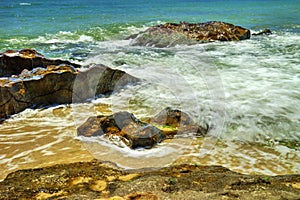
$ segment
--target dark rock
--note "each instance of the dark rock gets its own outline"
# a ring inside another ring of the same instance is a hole
[[[131,148],[145,147],[150,148],[154,145],[161,142],[166,138],[173,138],[174,136],[181,137],[201,136],[205,136],[208,131],[208,128],[204,128],[198,125],[185,113],[179,110],[168,108],[166,108],[153,118],[149,119],[149,123],[142,122],[133,115],[125,111],[116,113],[108,116],[96,116],[88,118],[86,122],[80,126],[77,130],[79,136],[91,137],[96,136],[104,136],[114,143],[121,146],[125,144]],[[122,144],[119,143],[121,140]]]
[[[154,145],[162,141],[165,137],[162,131],[155,127],[149,124],[139,121],[134,115],[124,111],[125,112],[119,112],[109,116],[101,116],[91,117],[82,125],[77,129],[78,136],[84,136],[88,137],[105,135],[109,139],[114,142],[116,141],[121,141],[131,148],[136,148],[141,147],[150,148]]]
[[[79,71],[74,81],[73,88],[73,97],[72,102],[81,102],[86,100],[86,99],[98,97],[102,95],[108,95],[121,89],[126,87],[126,86],[138,83],[141,80],[132,76],[123,71],[110,68],[106,66],[102,65],[91,65],[84,71]]]
[[[270,29],[266,29],[258,33],[254,33],[252,34],[253,36],[262,35],[271,35],[272,33]]]
[[[5,75],[13,73],[19,73],[19,75],[13,75],[10,77],[6,77],[0,78],[0,118],[7,118],[11,115],[20,112],[29,107],[33,108],[45,106],[49,106],[55,104],[62,104],[87,101],[87,99],[94,98],[100,95],[106,95],[125,87],[127,85],[136,83],[140,80],[122,71],[115,70],[103,65],[97,65],[89,66],[84,72],[74,68],[78,66],[65,64],[55,65],[52,63],[62,63],[60,60],[51,62],[40,56],[40,54],[33,50],[24,50],[19,52],[9,52],[2,55],[1,59],[6,62],[1,64],[1,68]],[[25,68],[31,59],[34,60],[38,60],[43,63],[42,67],[37,67],[40,64],[34,65],[36,68],[32,68],[31,64],[29,69]],[[19,68],[18,66],[19,62],[24,61]],[[17,54],[15,56],[11,54]],[[62,62],[69,63],[67,61]]]
[[[9,50],[5,52],[0,54],[0,77],[8,77],[12,75],[17,75],[21,73],[24,69],[31,70],[38,67],[42,67],[45,68],[50,65],[71,65],[75,67],[80,67],[79,65],[72,63],[68,61],[58,60],[60,59],[53,60],[45,58],[43,55],[32,49],[24,49],[20,51],[17,51]]]
[[[178,24],[174,23],[167,23],[162,25],[158,25],[151,27],[144,32],[136,36],[132,43],[134,45],[149,45],[159,47],[173,46],[177,44],[193,44],[196,42],[224,41],[235,41],[242,40],[250,38],[250,30],[229,23],[212,21],[212,22],[201,23],[191,24],[193,23],[182,22]],[[133,38],[133,36],[129,38]]]
[[[167,137],[171,138],[175,136],[181,136],[193,134],[196,134],[196,136],[204,136],[207,134],[208,130],[208,125],[207,128],[202,127],[196,124],[190,116],[186,113],[176,109],[172,109],[168,107],[167,107],[151,119],[152,124],[160,126],[162,130],[163,130]]]

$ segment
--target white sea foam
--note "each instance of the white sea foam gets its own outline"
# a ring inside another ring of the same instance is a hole
[[[31,3],[25,2],[23,2],[18,4],[21,6],[31,6]]]
[[[290,139],[299,138],[299,130],[296,125],[299,118],[299,94],[297,89],[300,82],[298,64],[299,45],[295,44],[299,39],[299,35],[295,34],[273,34],[275,35],[254,37],[250,40],[226,43],[220,42],[190,46],[178,46],[173,48],[163,49],[136,47],[126,46],[126,51],[120,46],[106,42],[103,49],[98,49],[98,54],[95,54],[85,62],[102,63],[116,67],[149,81],[152,85],[140,88],[136,91],[126,91],[106,99],[107,102],[112,102],[115,108],[133,108],[128,102],[140,101],[145,103],[130,110],[145,112],[145,107],[157,110],[159,105],[177,105],[184,106],[189,112],[193,113],[193,109],[197,104],[208,113],[202,113],[209,115],[209,107],[215,103],[212,94],[212,89],[218,92],[218,88],[207,88],[209,82],[223,82],[217,87],[224,87],[224,93],[226,97],[224,101],[228,115],[229,129],[223,137],[251,141],[257,141],[258,133],[274,139],[286,138]],[[290,128],[290,134],[286,134],[283,127],[277,126],[277,121]],[[181,78],[185,79],[186,85],[176,83]],[[190,101],[190,93],[199,102]],[[120,61],[125,64],[119,65],[114,65]],[[154,113],[152,111],[148,109],[146,113]],[[177,78],[173,78],[173,74],[178,75]],[[292,54],[286,54],[287,49]],[[183,102],[184,97],[189,97]],[[192,61],[196,59],[196,64]],[[260,124],[265,124],[262,128]],[[268,122],[264,121],[269,118]]]
[[[63,31],[61,31],[56,34],[48,34],[45,36],[40,36],[37,38],[30,41],[33,42],[37,42],[47,44],[71,44],[69,43],[74,44],[82,42],[92,42],[94,41],[92,37],[91,36],[83,35],[79,35],[73,32]]]
[[[188,146],[184,146],[184,143],[170,142],[172,143],[159,144],[151,149],[137,149],[133,150],[126,146],[120,147],[113,144],[109,141],[103,137],[85,137],[81,136],[77,138],[82,141],[87,149],[92,152],[95,157],[101,160],[114,162],[114,163],[125,168],[130,168],[153,167],[161,167],[169,164],[181,155],[188,149]]]
[[[117,152],[121,153],[125,157],[130,157],[134,158],[141,159],[142,157],[146,159],[150,157],[157,157],[155,158],[164,157],[175,152],[179,153],[182,145],[176,144],[176,143],[169,145],[160,144],[157,146],[151,149],[142,149],[144,148],[136,149],[134,150],[126,146],[126,145],[122,147],[117,146],[110,141],[103,137],[90,137],[92,138],[80,136],[78,139],[84,142],[88,145],[88,143],[95,142],[99,143],[102,147],[110,149],[114,149]],[[99,155],[105,154],[105,155],[109,154],[105,151],[101,151],[100,153],[99,151]]]

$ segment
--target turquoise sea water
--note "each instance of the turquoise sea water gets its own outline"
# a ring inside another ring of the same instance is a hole
[[[274,0],[239,1],[235,0],[159,0],[113,0],[109,1],[99,0],[84,1],[80,0],[50,0],[46,1],[30,0],[9,0],[0,2],[0,52],[13,49],[33,48],[48,57],[66,59],[83,64],[100,63],[117,68],[144,79],[145,84],[122,91],[107,98],[97,99],[86,106],[105,104],[110,105],[112,111],[127,110],[142,118],[151,116],[167,106],[177,107],[189,113],[200,124],[209,123],[213,128],[211,132],[225,143],[226,148],[216,147],[216,160],[207,162],[209,164],[221,164],[248,174],[250,165],[253,173],[275,174],[300,172],[300,13],[300,0]],[[274,33],[269,36],[257,36],[245,41],[233,42],[219,42],[191,45],[178,45],[163,48],[132,46],[133,40],[125,40],[129,35],[138,33],[153,25],[168,22],[179,22],[181,21],[194,22],[223,21],[242,26],[256,32],[269,28]],[[43,138],[46,131],[61,139],[67,134],[67,124],[75,123],[78,127],[90,114],[81,108],[79,112],[67,110],[59,119],[52,110],[28,110],[0,125],[0,144],[2,149],[13,147],[16,140],[25,140],[35,134],[37,138]],[[43,146],[38,146],[37,150],[17,151],[16,156],[0,151],[0,158],[4,158],[0,164],[11,170],[18,168],[19,159],[34,160],[32,152],[48,155],[51,144]],[[192,150],[178,150],[175,157],[184,154],[195,156],[196,148]],[[168,149],[172,153],[172,147],[164,147],[162,155],[168,157]],[[235,159],[244,164],[230,164]],[[35,123],[35,129],[32,128],[32,122],[41,122]],[[116,160],[124,161],[124,157],[120,157]],[[256,164],[265,159],[266,163]],[[159,154],[159,150],[154,150],[154,154]],[[113,158],[111,154],[108,159]]]

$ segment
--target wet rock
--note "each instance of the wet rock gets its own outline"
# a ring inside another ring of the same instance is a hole
[[[211,166],[179,165],[162,168],[131,170],[126,170],[94,160],[90,162],[80,162],[76,163],[55,165],[50,167],[22,170],[17,171],[8,175],[0,184],[0,199],[64,199],[68,200],[79,199],[151,199],[218,199],[239,199],[252,200],[253,198],[260,199],[276,200],[283,199],[295,200],[299,199],[300,193],[300,174],[275,176],[257,175],[247,175],[236,173],[220,166]],[[125,181],[120,181],[119,177],[129,176],[133,177]]]
[[[164,132],[168,138],[171,138],[175,136],[184,136],[184,135],[188,136],[193,135],[200,136],[204,136],[207,134],[208,130],[208,126],[205,128],[196,124],[193,120],[188,114],[177,109],[173,109],[169,107],[167,107],[151,119],[151,123],[160,127],[163,132],[164,130]]]
[[[133,85],[138,83],[141,80],[132,76],[123,71],[115,69],[110,68],[104,65],[97,64],[97,65],[84,66],[86,70],[79,71],[74,81],[73,88],[73,97],[72,102],[81,102],[86,100],[86,99],[98,97],[104,95],[110,95],[111,93],[119,91],[121,89],[125,88],[129,85]]]
[[[130,38],[135,38],[132,43],[134,45],[146,45],[160,47],[173,46],[179,44],[194,44],[197,42],[225,41],[235,41],[249,39],[251,34],[249,30],[242,27],[227,23],[223,22],[212,21],[210,22],[200,23],[192,24],[194,23],[180,22],[179,24],[173,23],[168,23],[151,27],[144,32]]]
[[[176,109],[166,108],[154,117],[147,121],[148,123],[140,121],[132,114],[126,111],[116,113],[112,115],[106,116],[101,115],[88,118],[86,122],[80,126],[77,130],[79,136],[91,137],[96,136],[104,136],[109,139],[113,143],[122,146],[123,143],[133,149],[139,147],[150,148],[154,145],[161,142],[166,138],[180,137],[184,137],[205,136],[208,131],[208,128],[204,128],[198,125],[190,118],[188,114]]]
[[[0,77],[7,77],[20,74],[24,69],[31,70],[35,68],[40,67],[45,68],[50,65],[71,65],[75,67],[80,67],[79,65],[72,63],[68,61],[60,60],[59,59],[53,60],[45,58],[43,55],[32,49],[22,49],[24,50],[17,51],[9,50],[0,54]]]
[[[141,147],[150,148],[154,145],[162,141],[165,137],[162,131],[155,127],[149,124],[140,121],[132,114],[128,112],[124,111],[125,112],[119,112],[109,116],[101,116],[91,117],[82,125],[77,129],[78,136],[92,137],[90,136],[100,136],[104,135],[106,137],[114,143],[121,141],[131,148],[136,148]]]
[[[22,111],[27,108],[34,108],[60,104],[82,102],[102,95],[106,95],[125,87],[129,84],[135,84],[140,80],[120,70],[115,70],[103,65],[98,65],[86,66],[86,70],[79,70],[76,65],[63,64],[55,65],[58,63],[70,63],[67,61],[50,61],[44,58],[40,54],[33,50],[23,50],[19,52],[9,51],[1,55],[1,70],[2,75],[7,75],[17,73],[19,74],[8,77],[4,77],[0,78],[0,118],[7,118],[12,115]]]
[[[72,99],[72,84],[76,76],[76,72],[71,72],[74,68],[71,66],[57,66],[57,68],[61,67],[61,70],[57,69],[53,71],[51,69],[39,68],[33,69],[32,71],[24,70],[19,76],[15,76],[7,78],[0,79],[0,118],[6,118],[13,114],[20,112],[29,107],[35,107],[48,106],[53,104],[57,104],[70,103]]]
[[[272,33],[270,29],[266,29],[258,33],[254,33],[252,34],[253,36],[262,35],[271,35]]]

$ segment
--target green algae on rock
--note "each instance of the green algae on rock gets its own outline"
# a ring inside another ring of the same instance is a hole
[[[161,111],[156,115],[150,119],[151,123],[152,123],[157,126],[161,127],[161,128],[165,133],[168,138],[171,138],[175,136],[179,137],[181,136],[188,135],[191,133],[195,133],[197,137],[198,136],[205,136],[210,128],[206,124],[206,128],[202,127],[195,123],[191,117],[186,113],[180,110],[167,107]]]

